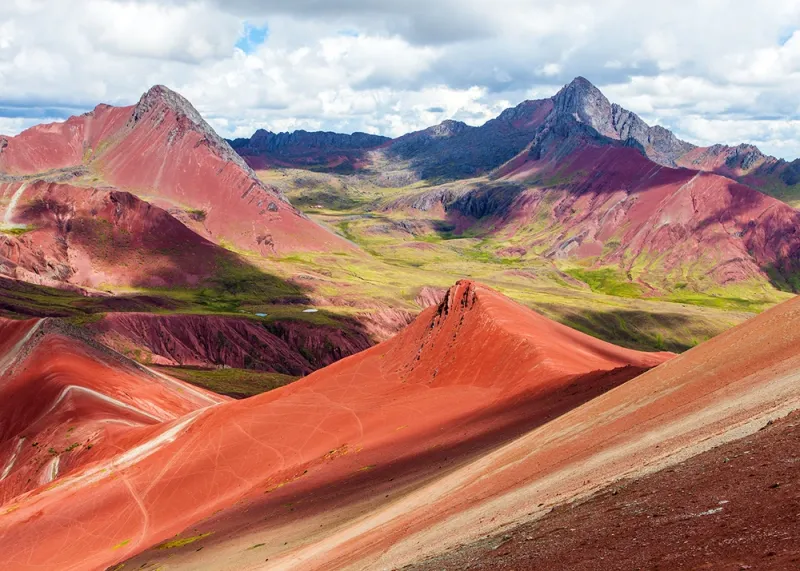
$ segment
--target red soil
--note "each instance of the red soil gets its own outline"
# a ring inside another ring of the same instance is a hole
[[[138,352],[143,358],[160,365],[225,366],[262,370],[301,376],[370,347],[372,343],[367,335],[341,327],[314,325],[299,321],[284,321],[265,323],[253,319],[203,315],[160,315],[132,313],[111,313],[90,327],[99,341],[125,354]]]
[[[546,209],[548,216],[560,233],[548,254],[558,257],[581,257],[601,255],[599,263],[618,263],[630,271],[640,255],[649,256],[649,262],[658,258],[659,270],[671,270],[698,261],[710,270],[718,283],[728,283],[763,275],[765,267],[773,265],[790,272],[800,255],[800,213],[784,203],[720,175],[684,169],[673,169],[656,165],[631,148],[585,146],[553,163],[549,159],[515,164],[515,169],[504,173],[510,179],[545,176],[563,180],[553,188],[523,192],[501,220],[510,234]],[[552,202],[553,193],[559,198]]]
[[[0,346],[3,356],[0,365],[0,503],[7,506],[23,493],[46,485],[57,478],[99,461],[107,460],[151,437],[155,426],[227,399],[143,369],[100,346],[92,346],[70,336],[55,323],[46,320],[12,321],[0,319]]]
[[[242,401],[215,406],[172,426],[166,436],[156,438],[152,453],[134,462],[120,463],[106,474],[97,469],[63,478],[55,489],[41,489],[20,499],[0,520],[0,563],[18,569],[95,569],[114,564],[195,524],[216,532],[223,546],[232,525],[265,527],[264,516],[278,510],[283,514],[268,518],[271,525],[286,523],[282,497],[297,493],[309,499],[315,518],[337,513],[332,528],[347,522],[346,514],[328,511],[331,502],[348,496],[353,473],[369,482],[390,470],[403,476],[406,485],[434,473],[443,455],[467,445],[484,450],[561,414],[669,358],[671,354],[648,354],[615,347],[550,321],[484,287],[461,281],[438,307],[429,308],[405,330],[390,341],[343,360],[286,387]],[[197,523],[220,510],[226,510],[207,523]]]
[[[352,249],[351,245],[308,219],[293,208],[278,190],[261,182],[244,162],[202,119],[186,100],[165,88],[158,86],[148,91],[135,106],[116,108],[101,104],[92,112],[63,122],[33,127],[14,137],[5,139],[5,146],[0,146],[0,172],[13,175],[31,175],[67,167],[85,165],[106,182],[133,193],[163,200],[179,207],[205,211],[204,226],[213,241],[226,240],[243,249],[269,254],[301,250],[323,251]]]
[[[585,501],[561,505],[540,519],[404,569],[408,571],[438,571],[472,569],[522,570],[545,569],[552,571],[659,569],[719,569],[737,571],[748,569],[795,570],[800,568],[800,475],[797,469],[800,432],[800,413],[795,413],[764,427],[753,435],[713,449],[672,467],[640,479],[620,481]]]
[[[800,359],[797,348],[800,337],[800,299],[795,298],[628,382],[551,421],[501,449],[399,500],[396,504],[373,512],[369,517],[273,561],[284,568],[333,569],[352,564],[380,568],[398,566],[492,532],[505,525],[540,516],[552,506],[586,496],[620,478],[638,476],[685,459],[727,441],[743,437],[761,428],[768,420],[777,418],[800,406],[800,386],[797,382]]]
[[[128,193],[111,188],[87,188],[64,184],[39,181],[29,184],[13,183],[0,185],[0,196],[18,195],[12,222],[28,225],[32,230],[17,237],[0,236],[0,273],[22,280],[47,285],[57,285],[64,282],[87,287],[97,287],[103,284],[143,286],[193,285],[213,274],[220,260],[233,258],[231,253],[189,229],[166,212]]]
[[[101,146],[103,142],[113,138],[125,125],[130,116],[131,108],[119,108],[100,104],[92,112],[70,118],[66,121],[39,125],[26,130],[15,137],[6,138],[7,144],[0,153],[0,171],[11,175],[31,174],[49,171],[83,164],[87,154]]]

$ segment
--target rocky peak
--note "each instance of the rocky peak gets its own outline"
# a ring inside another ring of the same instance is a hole
[[[469,280],[463,279],[457,282],[447,290],[437,308],[432,328],[436,325],[440,325],[442,321],[452,314],[462,316],[470,310],[475,304],[477,297],[477,288],[475,283]]]
[[[739,168],[745,171],[749,170],[765,159],[767,158],[760,150],[757,146],[750,144],[741,144],[730,149],[726,161],[727,166],[733,168]]]
[[[466,123],[459,121],[449,119],[440,123],[425,130],[430,136],[440,138],[453,136],[465,130],[469,127]]]
[[[204,139],[209,149],[223,159],[234,164],[248,174],[253,180],[255,185],[277,196],[283,201],[289,202],[281,191],[273,187],[269,187],[259,180],[255,173],[229,144],[226,140],[220,137],[186,98],[174,91],[162,85],[155,85],[142,95],[139,101],[135,106],[127,127],[134,128],[142,121],[148,118],[158,125],[163,121],[168,113],[174,114],[182,132],[189,130],[198,132]],[[179,133],[170,133],[170,140]]]
[[[600,133],[607,136],[613,136],[616,131],[613,124],[613,112],[612,105],[599,89],[583,77],[578,77],[565,86],[553,97],[554,109],[555,113],[572,117],[577,120],[592,127]]]
[[[192,122],[200,124],[205,122],[200,115],[187,99],[163,85],[155,85],[142,95],[134,110],[133,120],[137,121],[153,109],[159,107],[163,106],[179,115],[189,118]]]
[[[621,141],[626,145],[638,148],[653,161],[666,166],[675,166],[677,158],[695,147],[675,137],[673,133],[660,126],[650,127],[636,114],[616,104],[610,103],[600,90],[583,77],[578,77],[561,89],[553,98],[554,109],[553,114],[557,123],[567,117],[591,127],[602,136]]]

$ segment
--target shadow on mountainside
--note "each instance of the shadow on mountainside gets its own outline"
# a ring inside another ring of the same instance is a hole
[[[587,309],[568,310],[554,305],[544,305],[550,313],[558,315],[557,320],[574,329],[611,343],[628,348],[646,351],[662,351],[683,352],[720,332],[704,330],[701,323],[687,315],[660,312],[655,314],[647,311],[615,309],[607,311],[602,311]],[[686,338],[691,338],[693,333],[696,342],[691,344],[675,341],[670,332],[686,330],[691,332]]]
[[[232,252],[202,237],[165,211],[130,194],[112,189],[105,192],[75,192],[61,197],[47,191],[34,198],[17,216],[18,220],[36,229],[39,234],[49,233],[56,252],[60,252],[63,261],[73,266],[73,272],[86,272],[87,267],[102,276],[104,282],[115,285],[149,288],[210,286],[227,293],[254,291],[296,299],[298,303],[307,302],[301,288],[260,271]]]
[[[352,469],[352,462],[345,464],[350,455],[335,459],[331,465],[324,459],[293,468],[290,473],[276,474],[264,483],[267,493],[222,512],[218,519],[213,516],[201,524],[202,532],[213,532],[203,540],[203,549],[210,549],[232,538],[244,537],[257,531],[265,536],[278,531],[282,526],[324,513],[336,514],[337,510],[370,499],[374,510],[450,472],[520,436],[562,415],[646,371],[638,367],[626,366],[611,371],[590,373],[576,377],[571,385],[557,389],[536,390],[509,401],[488,406],[485,410],[462,417],[440,432],[424,451],[409,452],[402,438],[387,448],[358,452],[357,466],[362,465],[369,469]],[[155,563],[163,559],[164,551],[154,547],[126,561],[133,569],[146,562]],[[370,464],[372,457],[387,458],[392,458],[389,462]],[[287,477],[287,483],[269,488],[269,482],[277,482]],[[197,549],[196,544],[185,550],[187,555]],[[534,402],[538,403],[535,415],[530,411]],[[326,467],[315,474],[315,467]],[[180,556],[180,552],[173,550],[172,555]],[[191,529],[198,529],[198,524],[192,524]]]

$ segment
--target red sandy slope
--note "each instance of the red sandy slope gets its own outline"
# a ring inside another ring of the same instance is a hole
[[[795,570],[800,568],[800,473],[797,468],[800,433],[800,410],[786,417],[766,424],[756,433],[705,452],[678,464],[642,478],[616,482],[585,501],[561,505],[543,517],[427,560],[419,565],[404,567],[403,571],[460,571],[464,569],[575,571],[628,571],[635,569]]]
[[[99,346],[92,346],[65,333],[58,323],[46,320],[13,321],[0,319],[0,463],[0,504],[9,505],[19,494],[47,485],[58,477],[95,462],[108,459],[146,440],[160,424],[182,417],[193,411],[222,402],[227,399],[146,370]]]
[[[359,568],[393,568],[497,530],[500,526],[542,515],[554,505],[579,498],[622,477],[642,475],[758,430],[768,421],[800,407],[800,355],[797,350],[800,337],[800,299],[795,298],[608,392],[533,431],[518,440],[380,510],[375,510],[369,517],[271,562],[276,568],[337,569],[350,565]]]
[[[105,182],[125,190],[179,207],[205,211],[204,226],[213,241],[224,239],[244,249],[268,254],[299,250],[327,251],[352,248],[348,243],[309,220],[292,207],[278,190],[262,183],[244,162],[211,128],[185,99],[164,87],[156,86],[146,93],[135,106],[117,108],[101,105],[91,112],[64,122],[33,127],[14,137],[3,139],[0,145],[0,173],[10,175],[40,175],[52,170],[83,165]]]
[[[327,514],[325,490],[334,490],[334,496],[348,496],[348,478],[357,472],[369,478],[386,466],[398,466],[406,480],[435,471],[440,452],[455,451],[465,442],[484,449],[544,422],[666,360],[671,354],[648,354],[619,348],[547,320],[489,289],[469,282],[458,282],[439,306],[427,309],[408,328],[389,341],[334,364],[291,385],[244,401],[216,406],[174,424],[134,461],[119,461],[106,473],[96,467],[61,479],[55,489],[40,489],[16,502],[0,519],[0,563],[16,569],[99,569],[133,555],[221,510],[226,510],[212,522],[221,537],[232,522],[265,526],[264,516],[280,507],[284,490],[305,490],[304,498],[318,497],[313,513]]]

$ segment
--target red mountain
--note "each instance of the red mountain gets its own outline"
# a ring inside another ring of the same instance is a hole
[[[15,498],[29,491],[46,488],[61,477],[101,462],[121,462],[126,455],[134,456],[168,423],[200,409],[223,402],[227,399],[146,369],[83,337],[78,329],[67,327],[55,320],[12,321],[0,319],[0,467],[0,503],[8,508]]]
[[[368,506],[389,505],[396,493],[411,490],[452,466],[554,418],[669,358],[671,354],[649,354],[618,348],[555,323],[482,286],[460,281],[438,306],[427,309],[411,326],[389,341],[341,361],[288,386],[242,401],[221,404],[164,424],[133,449],[69,472],[49,485],[6,501],[0,511],[0,560],[7,568],[102,568],[129,557],[186,529],[198,529],[173,545],[190,543],[210,534],[222,551],[205,549],[211,568],[218,557],[239,568],[292,550],[359,517]],[[252,535],[278,528],[265,551],[249,550]],[[46,356],[27,367],[48,367]],[[125,564],[137,569],[145,560]],[[79,529],[63,523],[81,521]],[[148,562],[160,556],[147,554]],[[232,552],[225,545],[237,543]]]
[[[193,285],[213,275],[221,262],[235,263],[235,255],[192,230],[163,209],[142,200],[131,193],[104,186],[87,187],[70,184],[36,180],[29,182],[0,184],[0,191],[13,196],[6,219],[26,230],[18,236],[0,235],[0,273],[32,283],[55,286],[66,283],[96,288],[106,284],[157,287],[171,285]]]
[[[58,176],[60,181],[82,186],[112,185],[164,206],[189,211],[200,221],[201,233],[211,241],[227,240],[240,248],[267,254],[304,250],[349,249],[350,245],[309,220],[290,205],[280,191],[261,182],[246,164],[183,97],[162,86],[156,86],[143,95],[136,105],[127,107],[100,105],[93,111],[60,123],[36,126],[14,137],[0,139],[0,173],[7,184],[1,191],[15,205],[24,205],[28,200],[25,192],[16,197],[14,183],[23,183],[40,178]],[[17,223],[16,214],[7,207],[5,223]]]

